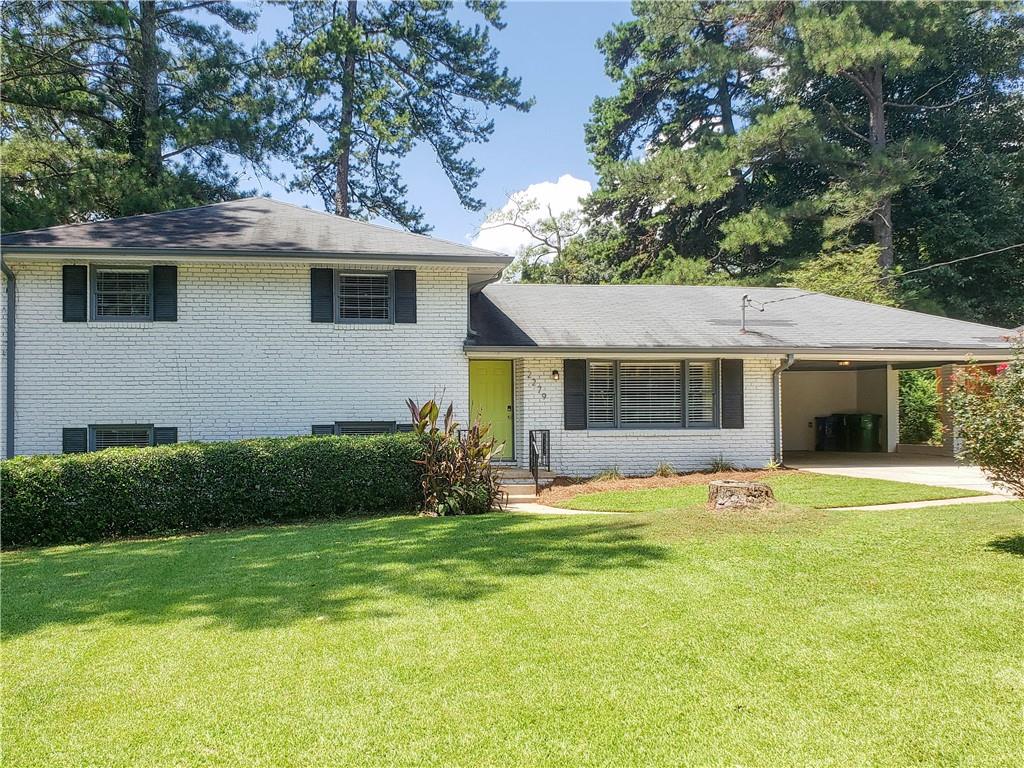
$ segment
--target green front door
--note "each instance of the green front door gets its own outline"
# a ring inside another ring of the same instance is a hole
[[[493,435],[497,442],[505,444],[499,458],[511,460],[514,456],[512,364],[511,360],[470,360],[469,365],[470,397],[470,408],[471,420],[491,425]]]

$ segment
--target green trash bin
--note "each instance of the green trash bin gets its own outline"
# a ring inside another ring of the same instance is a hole
[[[838,450],[849,452],[876,452],[881,449],[880,432],[881,416],[876,414],[847,413],[843,414],[833,414],[839,425]]]
[[[858,414],[854,417],[857,423],[854,435],[851,439],[852,443],[852,450],[863,452],[876,452],[881,450],[881,437],[880,430],[882,417],[877,414]]]
[[[837,413],[832,416],[836,420],[837,430],[837,450],[844,452],[857,451],[860,440],[859,433],[860,427],[859,414],[843,413]]]

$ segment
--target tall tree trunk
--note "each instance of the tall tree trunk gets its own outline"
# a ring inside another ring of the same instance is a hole
[[[736,135],[731,92],[727,73],[720,77],[717,89],[717,96],[721,117],[723,134],[730,137]],[[741,168],[732,168],[729,172],[730,176],[736,181],[731,197],[731,202],[734,212],[741,212],[745,210],[747,202],[747,194],[746,183]]]
[[[350,213],[349,182],[353,124],[356,56],[356,46],[350,43],[345,54],[343,66],[341,123],[339,127],[340,135],[338,155],[336,159],[335,200],[335,215],[348,218]],[[356,0],[348,0],[347,11],[347,21],[350,31],[358,24]]]
[[[159,54],[157,36],[157,9],[154,0],[143,0],[140,4],[140,50],[138,62],[139,71],[142,141],[142,161],[150,180],[155,182],[160,176],[162,169],[162,142],[158,124],[159,96],[158,84],[159,64]]]
[[[883,159],[887,146],[887,126],[884,99],[884,66],[880,64],[872,68],[868,77],[869,127],[869,136],[872,154],[878,159]],[[894,265],[893,227],[892,220],[892,204],[891,195],[886,195],[879,200],[872,218],[875,242],[880,248],[878,263],[884,269],[891,269]]]

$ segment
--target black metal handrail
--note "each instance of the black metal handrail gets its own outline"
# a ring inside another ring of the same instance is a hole
[[[542,465],[546,471],[550,471],[550,430],[529,430],[529,468],[535,484],[535,494],[539,494],[539,473]]]

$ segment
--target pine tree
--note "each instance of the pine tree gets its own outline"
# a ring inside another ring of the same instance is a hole
[[[167,209],[237,197],[237,179],[223,160],[229,154],[263,172],[274,145],[273,102],[252,76],[252,56],[221,27],[221,23],[236,31],[253,31],[256,15],[241,6],[217,0],[143,2],[5,2],[2,17],[3,120],[2,124],[4,229],[12,229]]]
[[[781,4],[752,5],[724,0],[717,2],[634,2],[636,19],[618,26],[598,43],[605,54],[607,75],[621,84],[618,95],[596,99],[586,135],[601,181],[587,209],[594,220],[614,219],[624,230],[625,251],[618,254],[618,270],[622,279],[639,279],[669,268],[681,257],[703,259],[732,275],[762,270],[780,259],[778,247],[795,236],[789,209],[800,202],[807,175],[813,175],[804,158],[812,115],[780,100],[776,91],[782,59],[771,43],[785,17]]]
[[[501,2],[474,0],[467,7],[479,13],[486,25],[465,26],[450,16],[451,2],[404,0],[397,2],[335,2],[288,0],[292,23],[266,53],[268,70],[294,106],[291,116],[301,148],[294,188],[319,193],[328,209],[342,216],[387,218],[414,231],[427,231],[422,210],[409,202],[399,163],[418,143],[429,146],[464,207],[478,211],[484,203],[472,195],[481,169],[463,154],[467,144],[486,141],[493,131],[493,121],[478,114],[479,107],[528,110],[532,102],[520,98],[520,82],[499,65],[487,28],[502,29]]]

